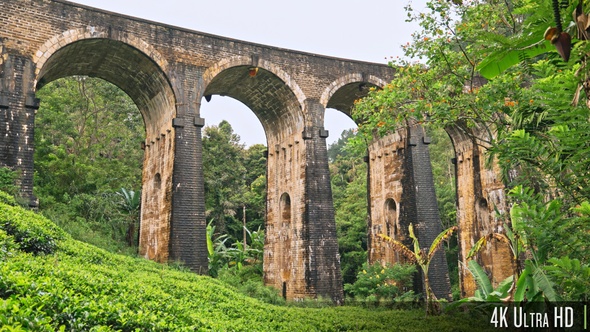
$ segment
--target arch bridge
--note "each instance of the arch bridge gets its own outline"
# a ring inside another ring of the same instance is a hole
[[[201,131],[205,121],[200,116],[201,99],[213,95],[230,96],[247,105],[256,115],[265,129],[268,149],[266,238],[264,260],[265,282],[282,290],[292,299],[322,295],[340,303],[343,297],[326,143],[327,131],[324,127],[325,108],[334,108],[349,114],[355,99],[365,96],[370,87],[381,87],[393,78],[393,69],[383,65],[323,56],[251,43],[189,30],[105,11],[60,0],[2,0],[0,6],[0,164],[20,171],[21,193],[35,205],[33,193],[33,159],[35,114],[40,102],[35,95],[36,91],[53,80],[74,75],[98,77],[115,84],[131,97],[143,116],[146,134],[143,170],[140,255],[160,262],[179,260],[196,272],[205,273],[208,265],[207,254]],[[375,240],[375,234],[396,223],[402,231],[411,221],[418,225],[418,235],[433,239],[440,229],[427,150],[428,139],[417,126],[403,129],[374,143],[367,158],[370,168],[370,252],[371,260],[393,260]],[[468,139],[451,135],[456,147],[462,145],[459,164],[465,162],[465,197],[459,194],[459,221],[465,225],[467,252],[477,234],[472,225],[493,223],[491,206],[481,204],[493,198],[502,201],[494,175],[474,177],[475,149]],[[442,255],[434,287],[439,296],[449,293],[446,267]]]

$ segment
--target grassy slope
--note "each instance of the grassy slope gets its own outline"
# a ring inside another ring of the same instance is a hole
[[[425,317],[423,311],[368,310],[355,307],[312,309],[272,306],[244,296],[214,279],[177,270],[146,260],[112,254],[87,244],[76,241],[48,220],[38,215],[20,208],[0,203],[0,331],[17,331],[21,330],[54,331],[63,326],[65,330],[183,331],[207,330],[222,331],[398,331],[470,331],[474,322],[466,320],[464,315]],[[47,254],[25,253],[23,249],[30,251],[40,250],[51,252]]]

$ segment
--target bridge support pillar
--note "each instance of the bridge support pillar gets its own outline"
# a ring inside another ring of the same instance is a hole
[[[300,131],[294,132],[280,142],[269,141],[267,214],[266,219],[264,259],[264,283],[282,291],[285,298],[289,300],[299,300],[305,298],[318,298],[329,299],[338,304],[343,302],[343,290],[330,179],[326,143],[328,132],[323,129],[323,105],[314,101],[305,101],[304,110],[311,121]]]
[[[407,218],[411,221],[415,220],[414,230],[422,248],[428,250],[435,239],[442,230],[434,184],[432,169],[428,145],[430,141],[423,128],[417,125],[407,127],[408,149],[406,156],[406,167],[409,173],[404,185],[404,190],[407,194],[406,198],[410,204],[409,212],[413,212],[415,218]],[[429,273],[430,286],[435,294],[439,299],[451,300],[451,290],[445,253],[441,248],[434,256],[430,264]]]
[[[320,296],[331,298],[335,303],[341,303],[343,299],[342,279],[340,265],[340,259],[336,234],[335,217],[332,195],[326,141],[329,132],[323,128],[323,116],[325,109],[319,102],[312,100],[305,100],[305,111],[311,118],[313,122],[311,126],[306,127],[303,136],[306,154],[305,158],[305,211],[303,223],[303,234],[308,240],[306,266],[304,271],[306,283]]]
[[[33,184],[34,164],[33,160],[34,146],[34,128],[35,114],[40,102],[35,96],[34,80],[35,76],[35,66],[31,60],[23,56],[4,52],[0,45],[0,166],[8,167],[19,173],[20,195],[29,201],[30,207],[37,207],[38,203],[33,194]]]
[[[474,244],[482,237],[494,233],[505,233],[505,219],[496,213],[504,214],[508,209],[506,205],[505,189],[501,177],[499,166],[496,160],[492,160],[491,167],[486,165],[486,148],[478,143],[478,139],[487,137],[487,132],[475,128],[470,131],[457,128],[447,128],[455,149],[456,157],[454,161],[456,167],[458,212],[457,216],[459,251],[459,276],[461,297],[472,297],[478,287],[471,273],[467,268],[468,261],[467,257]],[[494,287],[512,274],[513,263],[511,254],[508,244],[491,239],[474,257],[489,275]],[[486,142],[483,138],[480,142]]]
[[[369,174],[368,178],[370,219],[369,228],[369,262],[393,263],[404,261],[404,257],[379,238],[378,234],[385,234],[413,248],[408,228],[411,223],[422,248],[428,250],[433,241],[442,230],[435,191],[428,145],[430,141],[422,127],[416,125],[398,129],[397,132],[375,141],[369,148]],[[448,274],[448,268],[444,252],[440,250],[434,257],[429,270],[429,278],[432,289],[438,298],[450,299],[450,284]],[[421,270],[417,275],[414,282],[415,291],[423,293]]]
[[[202,274],[208,274],[208,253],[207,249],[203,167],[202,162],[202,136],[201,129],[204,125],[204,119],[199,117],[200,102],[197,100],[198,96],[196,82],[199,82],[197,69],[191,68],[185,68],[180,66],[172,77],[172,83],[177,95],[177,112],[172,124],[175,132],[175,145],[172,185],[172,206],[170,227],[169,260],[182,262],[193,271]]]

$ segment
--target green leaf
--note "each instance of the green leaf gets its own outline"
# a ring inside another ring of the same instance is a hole
[[[542,291],[546,299],[553,302],[561,300],[560,296],[555,292],[554,285],[541,268],[537,266],[531,261],[527,261],[530,267],[533,271],[533,277],[536,288],[540,291]]]
[[[487,298],[489,294],[493,293],[493,288],[488,276],[483,268],[474,260],[470,260],[468,263],[468,269],[472,274],[478,286],[482,293],[483,298]]]
[[[447,229],[438,234],[438,235],[434,240],[431,245],[428,254],[428,260],[430,260],[440,246],[442,242],[443,241],[449,238],[452,234],[457,228],[455,227],[451,227]]]
[[[555,51],[554,47],[550,43],[550,42],[543,39],[543,32],[539,33],[537,33],[528,37],[528,38],[514,46],[509,48],[503,48],[492,53],[482,61],[480,63],[476,68],[482,76],[488,79],[492,79],[511,67],[519,63],[524,59],[529,59],[551,51]]]
[[[421,259],[421,254],[420,256],[421,250],[418,239],[415,234],[414,231],[413,225],[414,224],[410,223],[409,228],[409,234],[413,241],[414,249],[414,253],[416,257],[418,260],[419,262]]]
[[[527,289],[527,285],[528,271],[526,268],[520,275],[516,284],[516,289],[514,295],[514,299],[513,297],[514,302],[522,302],[525,298],[525,293]]]
[[[502,298],[506,297],[513,283],[513,276],[509,276],[501,282],[498,285],[495,291],[499,293]]]
[[[485,246],[485,245],[487,241],[487,237],[485,236],[483,236],[476,242],[470,250],[467,256],[467,259],[469,259],[473,257],[476,253],[480,251],[483,246]]]

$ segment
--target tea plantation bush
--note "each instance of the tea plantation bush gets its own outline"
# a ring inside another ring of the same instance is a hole
[[[451,316],[426,317],[423,310],[402,311],[384,310],[372,311],[356,307],[334,307],[318,309],[276,306],[239,294],[234,288],[212,278],[198,275],[146,260],[113,254],[73,239],[47,219],[30,211],[0,202],[0,331],[273,331],[471,331],[474,319],[467,321],[467,315],[458,313]]]

